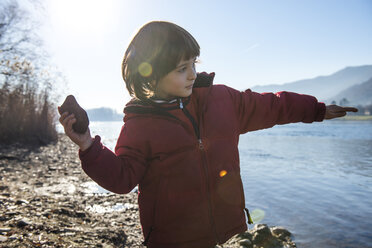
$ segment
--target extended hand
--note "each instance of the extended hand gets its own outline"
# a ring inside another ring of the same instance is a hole
[[[343,107],[336,105],[327,105],[326,108],[325,118],[323,119],[331,119],[345,116],[347,113],[348,112],[358,112],[358,109],[351,107]]]

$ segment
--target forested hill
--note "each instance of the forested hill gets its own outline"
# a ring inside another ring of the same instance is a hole
[[[372,76],[370,79],[363,83],[354,85],[342,91],[333,97],[328,100],[330,101],[334,101],[338,103],[344,99],[349,103],[347,104],[356,105],[360,105],[364,106],[372,104]]]
[[[103,107],[99,108],[89,109],[86,110],[90,121],[122,121],[123,117],[123,114],[121,114],[117,113],[114,109]]]

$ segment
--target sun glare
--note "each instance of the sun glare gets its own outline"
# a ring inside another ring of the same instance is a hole
[[[76,35],[93,34],[102,34],[113,17],[113,1],[89,0],[49,0],[48,4],[50,16],[53,27],[64,32]]]

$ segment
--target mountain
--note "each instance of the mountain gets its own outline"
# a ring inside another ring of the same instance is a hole
[[[118,113],[114,110],[110,108],[100,107],[102,108],[87,109],[86,111],[88,115],[90,121],[122,121],[123,117],[123,114],[120,114]]]
[[[316,96],[320,101],[326,101],[336,95],[340,93],[348,88],[366,81],[372,78],[372,65],[366,65],[362,66],[347,67],[330,75],[326,76],[321,76],[310,79],[306,79],[288,83],[277,85],[273,84],[271,85],[259,86],[255,86],[251,88],[253,91],[260,92],[268,92],[289,91],[296,92],[304,94],[308,94]]]
[[[342,91],[333,97],[330,98],[329,101],[336,101],[336,103],[338,103],[343,99],[347,99],[350,105],[357,106],[355,105],[360,105],[364,106],[372,104],[372,76],[370,79],[363,83],[352,86]]]

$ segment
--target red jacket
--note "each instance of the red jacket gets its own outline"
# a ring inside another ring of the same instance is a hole
[[[245,231],[247,228],[244,210],[245,204],[243,188],[240,174],[238,144],[240,134],[285,123],[322,121],[325,113],[325,104],[317,102],[315,97],[288,92],[259,94],[248,90],[240,92],[224,85],[212,85],[214,74],[198,74],[192,94],[189,98],[178,99],[175,103],[160,104],[132,101],[126,105],[123,126],[114,153],[102,145],[98,135],[91,147],[80,154],[83,169],[91,178],[104,188],[116,193],[129,193],[136,185],[140,185],[138,198],[141,224],[147,245],[151,248],[211,247],[217,243],[223,243],[235,234]]]

